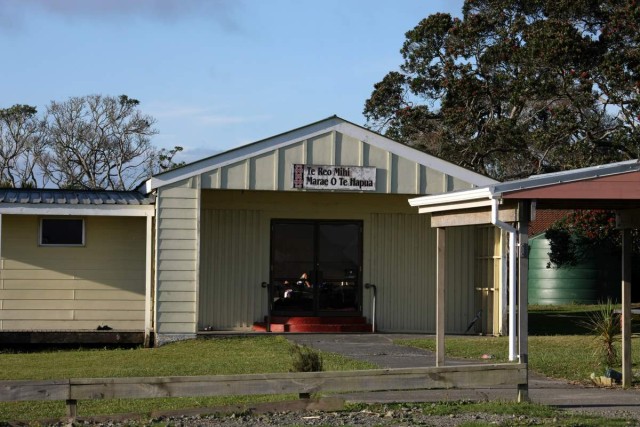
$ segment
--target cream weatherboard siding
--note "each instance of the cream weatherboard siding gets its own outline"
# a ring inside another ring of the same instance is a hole
[[[85,224],[85,247],[47,247],[38,245],[39,223],[40,217],[32,215],[6,215],[2,216],[2,227],[0,285],[0,331],[46,330],[95,330],[98,326],[107,325],[115,329],[128,330],[144,330],[145,270],[145,218],[119,217],[83,217]]]
[[[200,202],[199,177],[193,177],[158,189],[156,223],[156,323],[156,331],[160,336],[177,334],[192,335],[196,333],[198,278],[198,255]]]

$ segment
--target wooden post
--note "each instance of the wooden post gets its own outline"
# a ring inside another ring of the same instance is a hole
[[[437,228],[437,267],[436,276],[437,276],[436,293],[436,366],[444,366],[445,362],[445,289],[446,282],[445,259],[445,251],[446,247],[445,240],[445,228]]]
[[[518,268],[518,291],[517,295],[518,301],[518,332],[517,337],[518,341],[519,363],[524,364],[528,364],[528,258],[529,254],[528,237],[529,207],[530,201],[526,201],[520,202],[519,211],[518,233],[519,237]],[[528,369],[527,371],[527,382],[518,386],[518,402],[524,402],[529,401],[528,390]]]
[[[630,387],[633,374],[632,371],[631,345],[631,256],[632,252],[631,241],[632,243],[631,231],[628,227],[623,229],[622,260],[622,384],[625,388]]]
[[[153,304],[154,297],[153,292],[153,267],[153,216],[147,214],[146,221],[146,238],[145,261],[145,293],[144,334],[144,347],[148,348],[152,346],[153,314],[154,309]]]
[[[77,415],[77,400],[73,399],[67,399],[66,402],[66,414],[68,418],[72,421],[76,419]]]

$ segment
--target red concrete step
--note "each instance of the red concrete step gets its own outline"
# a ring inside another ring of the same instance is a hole
[[[272,324],[276,323],[287,324],[366,324],[366,318],[362,316],[331,316],[327,317],[313,316],[273,316],[271,320]],[[267,321],[266,316],[264,321]]]
[[[361,316],[273,316],[271,319],[271,332],[288,332],[327,333],[366,332],[372,332],[372,326],[368,324],[365,317]],[[266,331],[266,326],[267,318],[262,322],[256,322],[253,326],[253,331]]]
[[[309,333],[337,333],[360,332],[372,332],[372,326],[369,324],[310,324],[308,323],[296,324],[271,323],[271,332],[283,332],[300,333],[304,332]],[[255,322],[252,328],[253,331],[266,332],[266,323],[262,322]]]

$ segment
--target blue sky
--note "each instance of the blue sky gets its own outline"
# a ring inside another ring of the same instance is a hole
[[[3,53],[3,64],[0,68],[0,109],[19,103],[33,105],[42,111],[51,100],[62,101],[74,96],[93,94],[114,95],[125,94],[141,101],[141,111],[156,117],[159,134],[152,141],[158,147],[184,146],[183,160],[189,161],[277,134],[336,114],[355,123],[364,124],[362,109],[376,82],[401,64],[400,50],[406,32],[431,13],[440,12],[460,14],[463,1],[386,0],[0,0],[0,49]]]

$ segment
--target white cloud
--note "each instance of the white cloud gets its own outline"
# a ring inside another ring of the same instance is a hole
[[[36,9],[48,14],[71,19],[87,19],[102,22],[115,19],[119,20],[134,18],[171,23],[178,22],[185,18],[198,17],[204,19],[210,19],[225,30],[234,31],[240,28],[236,19],[238,9],[242,9],[242,0],[92,0],[30,0],[8,1],[2,0],[0,4],[0,28],[16,29],[23,26],[30,11]]]

